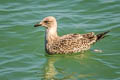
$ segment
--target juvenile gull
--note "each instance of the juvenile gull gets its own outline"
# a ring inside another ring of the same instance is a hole
[[[106,34],[110,31],[107,31],[103,33],[95,35],[94,32],[92,32],[84,34],[69,34],[61,36],[58,36],[57,31],[57,22],[55,18],[56,17],[51,16],[47,16],[49,17],[45,17],[40,23],[34,25],[34,27],[41,26],[45,27],[46,28],[45,37],[45,49],[48,54],[65,54],[76,53],[85,51],[89,49],[90,49],[91,45],[98,41],[99,40],[105,37],[105,33]]]

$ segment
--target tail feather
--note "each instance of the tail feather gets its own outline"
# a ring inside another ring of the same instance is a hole
[[[100,40],[101,39],[102,39],[107,36],[106,34],[111,31],[107,31],[99,34],[97,34],[97,40],[96,41]]]

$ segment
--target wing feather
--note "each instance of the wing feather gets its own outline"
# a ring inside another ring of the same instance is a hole
[[[95,42],[96,38],[95,40],[95,36],[94,33],[88,33],[86,34],[68,34],[61,37],[60,37],[59,41],[53,42],[55,43],[51,45],[52,47],[51,48],[53,49],[50,49],[54,51],[51,51],[57,53],[58,51],[62,53],[67,53],[80,52],[86,50],[88,50],[89,49],[91,44]]]

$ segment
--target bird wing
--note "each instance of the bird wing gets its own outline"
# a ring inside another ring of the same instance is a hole
[[[92,43],[96,42],[96,38],[97,38],[95,34],[92,32],[85,34],[73,34],[63,35],[65,36],[61,37],[60,42],[64,43],[62,42],[67,43],[71,43],[76,42],[76,44],[79,43],[77,44],[82,43],[80,44],[82,47],[82,44],[94,44]]]
[[[88,50],[90,48],[90,44],[94,43],[96,39],[95,40],[95,36],[94,33],[89,33],[85,34],[68,34],[61,37],[59,38],[61,39],[52,45],[54,47],[52,48],[56,48],[54,49],[62,52],[62,53],[66,53],[79,52],[84,50]]]
[[[96,42],[97,38],[97,36],[93,33],[95,32],[89,32],[91,33],[83,34],[82,33],[83,38],[86,38],[87,39],[89,44],[92,44]]]

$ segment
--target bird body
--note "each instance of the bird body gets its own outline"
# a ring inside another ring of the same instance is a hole
[[[49,43],[48,41],[45,45],[46,45],[47,52],[53,54],[51,53],[55,54],[54,53],[58,54],[62,53],[60,54],[65,53],[63,54],[74,53],[81,52],[85,50],[88,50],[89,49],[91,44],[95,42],[96,38],[93,34],[94,38],[93,36],[94,39],[93,40],[88,38],[85,38],[87,35],[82,34],[84,35],[78,34],[68,34],[61,37],[58,37],[54,39],[51,39]],[[93,33],[89,33],[87,34],[91,34]]]
[[[90,49],[91,45],[98,41],[99,40],[105,37],[105,33],[106,35],[109,31],[96,35],[95,36],[94,32],[92,32],[84,34],[69,34],[61,36],[58,36],[57,33],[57,23],[56,19],[52,16],[51,16],[44,18],[39,24],[35,24],[34,27],[40,26],[44,26],[46,28],[45,41],[45,49],[48,54],[65,54],[76,53],[85,51],[89,49]]]

